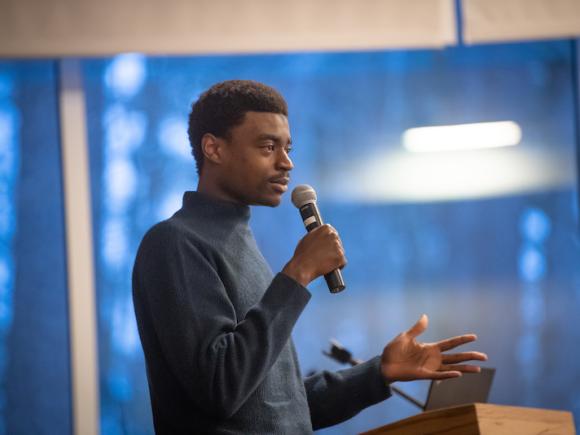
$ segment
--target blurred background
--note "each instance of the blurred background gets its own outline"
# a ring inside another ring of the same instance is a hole
[[[271,5],[263,1],[174,3],[105,2],[97,10],[89,0],[40,2],[4,0],[0,9],[0,110],[0,434],[153,434],[153,427],[143,359],[131,299],[131,269],[138,244],[149,226],[172,215],[180,207],[183,191],[196,189],[197,177],[187,138],[187,117],[192,102],[213,83],[228,79],[253,79],[276,87],[289,102],[294,168],[291,188],[305,182],[317,188],[322,216],[340,231],[349,262],[344,274],[348,290],[332,296],[320,279],[310,286],[313,296],[293,332],[303,372],[342,368],[321,353],[335,337],[362,360],[380,353],[385,344],[427,312],[431,325],[422,338],[427,341],[472,331],[480,336],[473,348],[489,354],[488,366],[498,368],[490,399],[492,403],[573,411],[577,427],[580,422],[580,329],[576,327],[580,305],[578,157],[579,130],[578,51],[580,4],[574,1],[346,1]],[[288,196],[279,208],[253,208],[251,224],[259,245],[275,272],[288,261],[305,230]],[[417,408],[396,396],[318,434],[352,434],[417,414]],[[428,382],[412,382],[397,385],[421,401],[426,397]],[[75,187],[85,185],[87,191],[74,197]]]

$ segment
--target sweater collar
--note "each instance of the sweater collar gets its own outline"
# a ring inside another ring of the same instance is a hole
[[[183,198],[183,207],[184,211],[194,212],[223,222],[240,223],[247,223],[250,218],[250,207],[247,205],[243,205],[215,198],[206,194],[195,191],[185,191]]]

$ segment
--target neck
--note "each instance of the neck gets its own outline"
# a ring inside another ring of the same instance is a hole
[[[210,197],[220,200],[234,203],[244,205],[234,199],[220,188],[220,184],[216,177],[202,171],[199,178],[197,189],[198,192]]]
[[[246,226],[250,218],[250,208],[230,201],[225,201],[215,197],[199,191],[190,192],[184,192],[183,203],[183,207],[179,212],[187,216],[193,213],[198,219],[202,218],[213,225],[228,227],[242,223]]]

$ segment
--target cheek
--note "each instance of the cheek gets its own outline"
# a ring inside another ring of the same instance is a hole
[[[240,155],[236,162],[235,162],[226,169],[226,175],[234,185],[241,186],[249,186],[258,184],[258,182],[260,171],[257,169],[253,160]]]
[[[265,156],[259,153],[259,150],[246,150],[248,151],[239,152],[231,156],[226,173],[229,178],[238,185],[242,183],[247,186],[252,186],[257,187],[264,184],[271,172],[272,163],[269,158],[269,156]]]
[[[240,156],[240,165],[241,171],[246,173],[248,177],[258,177],[262,174],[267,173],[269,168],[269,164],[268,159],[261,156]]]
[[[238,153],[229,157],[229,160],[226,168],[224,169],[228,172],[232,174],[242,174],[245,172],[249,172],[251,168],[251,159],[246,155],[242,153]]]

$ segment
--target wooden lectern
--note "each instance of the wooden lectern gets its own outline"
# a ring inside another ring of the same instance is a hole
[[[426,435],[430,434],[461,435],[528,435],[532,434],[553,435],[575,435],[575,430],[573,418],[571,412],[531,408],[475,403],[425,412],[367,432],[360,435]]]

